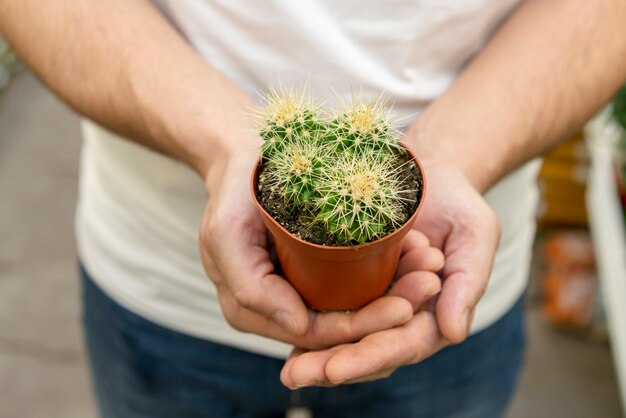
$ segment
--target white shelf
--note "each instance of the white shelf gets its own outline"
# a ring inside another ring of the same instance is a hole
[[[599,277],[606,309],[612,349],[623,409],[626,414],[626,240],[623,216],[617,190],[613,164],[614,158],[615,141],[621,135],[615,126],[609,123],[606,111],[589,124],[586,131],[591,158],[591,170],[587,190],[587,206]]]

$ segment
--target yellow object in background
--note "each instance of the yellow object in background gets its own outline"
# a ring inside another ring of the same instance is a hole
[[[541,193],[540,205],[538,209],[538,219],[541,226],[578,227],[586,227],[588,223],[588,218],[585,201],[586,184],[589,167],[589,156],[582,133],[579,133],[556,148],[545,157],[539,176],[539,185]]]

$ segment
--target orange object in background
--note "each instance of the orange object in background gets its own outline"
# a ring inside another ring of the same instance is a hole
[[[590,159],[583,134],[579,133],[557,147],[545,157],[539,176],[539,182],[541,197],[538,218],[542,229],[536,240],[537,248],[534,271],[537,277],[541,298],[540,308],[551,322],[571,328],[595,333],[605,328],[602,306],[599,300],[599,289],[595,266],[594,248],[588,230],[588,217],[585,198]]]
[[[573,327],[586,329],[593,326],[598,306],[598,282],[596,277],[594,251],[589,233],[583,230],[558,230],[547,233],[540,245],[540,252],[543,263],[543,271],[540,279],[543,297],[542,308],[550,320],[559,324]]]

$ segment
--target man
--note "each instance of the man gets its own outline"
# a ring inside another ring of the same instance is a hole
[[[261,2],[192,0],[185,1],[61,0],[55,1],[1,0],[0,27],[8,39],[52,90],[93,122],[86,122],[77,233],[85,290],[85,324],[93,374],[103,417],[279,416],[291,405],[305,405],[321,417],[501,417],[516,379],[522,355],[520,299],[526,284],[537,194],[534,185],[537,163],[532,161],[589,118],[626,79],[626,3],[616,0],[470,1],[400,0],[367,2],[314,0]],[[355,86],[374,99],[384,90],[406,122],[406,141],[424,165],[430,192],[401,258],[404,274],[388,296],[374,302],[354,315],[309,313],[289,283],[273,273],[267,234],[249,196],[248,180],[259,146],[249,114],[255,105],[254,92],[277,84],[279,75],[284,84],[307,82],[322,97],[331,84],[342,98]],[[424,309],[425,303],[437,292],[434,308]],[[200,256],[195,243],[200,222]]]

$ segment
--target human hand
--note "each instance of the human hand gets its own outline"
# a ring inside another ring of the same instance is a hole
[[[441,271],[443,282],[440,294],[429,309],[419,309],[419,305],[413,306],[418,311],[410,320],[401,326],[368,335],[356,343],[344,344],[325,350],[311,351],[296,347],[281,372],[281,382],[291,388],[306,386],[329,386],[374,380],[388,376],[399,366],[416,363],[432,355],[449,343],[459,343],[467,337],[474,309],[485,289],[492,265],[500,234],[499,223],[495,214],[463,174],[453,167],[435,162],[423,161],[428,184],[428,191],[414,228],[423,232],[430,239],[430,244],[442,250],[445,256],[445,265]],[[400,281],[389,294],[409,298],[414,289],[403,286]],[[419,257],[419,251],[414,251],[411,256],[405,254],[404,263],[410,262],[412,257]],[[399,272],[404,275],[406,266],[400,265]]]
[[[268,234],[251,196],[249,186],[250,176],[256,160],[256,152],[241,151],[240,156],[214,162],[207,179],[208,204],[202,223],[200,234],[201,257],[206,271],[215,284],[223,313],[230,325],[241,331],[250,332],[308,349],[320,349],[357,341],[370,334],[402,325],[412,318],[415,308],[440,290],[440,281],[434,273],[444,263],[440,250],[428,247],[428,241],[420,232],[412,231],[405,240],[403,261],[401,265],[405,272],[394,288],[407,290],[377,299],[351,316],[340,312],[318,313],[309,311],[294,288],[274,271],[274,265],[270,255]],[[419,255],[412,251],[421,247]]]

